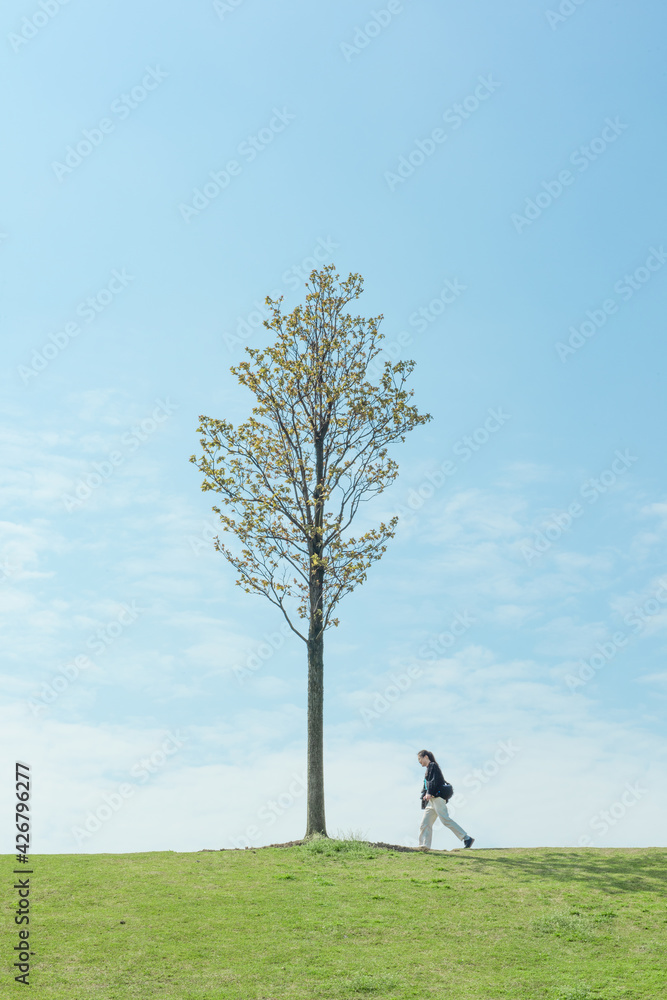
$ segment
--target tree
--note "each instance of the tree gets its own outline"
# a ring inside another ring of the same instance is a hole
[[[325,630],[340,623],[331,615],[343,596],[365,581],[369,566],[382,556],[399,520],[395,516],[353,538],[346,533],[361,503],[384,491],[399,473],[397,463],[388,456],[387,446],[430,418],[408,403],[414,391],[403,388],[415,362],[385,362],[377,385],[367,380],[367,367],[381,351],[378,327],[383,315],[366,320],[343,311],[364,290],[361,275],[352,274],[342,283],[332,264],[311,272],[305,303],[283,317],[280,299],[265,298],[272,316],[263,325],[277,335],[274,343],[262,350],[245,347],[250,359],[229,370],[257,397],[249,420],[235,428],[227,421],[201,416],[198,431],[204,455],[190,459],[204,475],[202,489],[221,493],[226,508],[213,507],[224,528],[240,541],[242,549],[235,553],[216,537],[215,546],[239,573],[236,583],[249,593],[261,593],[281,610],[293,632],[306,643],[308,668],[307,749],[307,837],[317,833],[326,836],[323,775],[323,678]],[[296,628],[296,615],[308,625]]]

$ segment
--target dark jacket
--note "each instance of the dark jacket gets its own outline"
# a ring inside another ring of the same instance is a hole
[[[443,776],[439,765],[434,761],[430,761],[426,769],[425,779],[426,783],[426,787],[422,788],[421,797],[421,808],[425,809],[428,804],[423,798],[427,792],[434,797],[443,797],[444,785],[447,783]]]

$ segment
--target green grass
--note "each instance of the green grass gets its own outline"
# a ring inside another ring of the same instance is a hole
[[[378,849],[362,842],[317,840],[293,847],[218,852],[32,856],[31,943],[34,952],[31,995],[56,1000],[139,1000],[156,997],[183,1000],[317,1000],[358,1000],[362,998],[430,1000],[659,1000],[667,995],[667,915],[666,900],[667,850],[529,849],[417,853]],[[2,997],[18,994],[11,967],[13,899],[4,893]],[[5,871],[14,869],[13,858],[5,856]]]

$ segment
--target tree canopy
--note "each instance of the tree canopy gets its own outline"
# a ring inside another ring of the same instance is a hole
[[[366,379],[368,365],[380,352],[379,316],[369,319],[344,313],[345,306],[363,292],[362,276],[353,273],[336,290],[333,264],[311,274],[305,306],[298,305],[286,318],[281,311],[282,300],[265,299],[272,315],[264,324],[277,335],[275,343],[263,349],[245,348],[251,359],[231,368],[241,384],[250,389],[257,401],[248,420],[237,427],[226,421],[200,416],[202,459],[191,457],[205,477],[201,489],[221,493],[226,508],[213,507],[225,529],[238,538],[244,548],[238,554],[217,538],[215,545],[238,572],[237,584],[250,593],[261,593],[280,608],[295,633],[307,641],[286,605],[286,599],[295,598],[300,619],[309,619],[313,574],[321,571],[323,586],[319,622],[321,631],[340,622],[332,613],[342,598],[365,580],[368,568],[386,551],[386,541],[395,535],[397,516],[354,537],[345,537],[361,503],[382,492],[398,475],[398,464],[388,455],[387,446],[430,418],[408,404],[413,392],[404,385],[414,366],[413,361],[387,362],[377,385]]]

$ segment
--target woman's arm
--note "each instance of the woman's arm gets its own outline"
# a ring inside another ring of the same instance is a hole
[[[427,767],[426,773],[427,791],[430,796],[433,797],[435,792],[439,791],[444,783],[444,778],[437,762],[431,761]]]
[[[435,762],[430,761],[427,767],[425,776],[426,786],[426,791],[428,796],[432,795],[435,786],[434,783],[434,774],[436,767]]]

